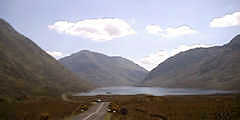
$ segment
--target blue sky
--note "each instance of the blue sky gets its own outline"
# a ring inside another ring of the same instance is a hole
[[[207,47],[215,45],[221,45],[227,43],[236,35],[240,33],[240,18],[238,12],[240,12],[240,0],[149,0],[73,0],[0,0],[0,17],[6,20],[18,31],[28,37],[36,43],[43,49],[54,55],[58,55],[57,58],[85,49],[103,53],[109,55],[117,55],[131,59],[149,70],[167,58],[181,51],[197,47]]]

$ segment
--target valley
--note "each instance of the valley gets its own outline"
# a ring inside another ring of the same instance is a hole
[[[126,2],[101,0],[100,2],[93,1],[89,2],[83,0],[79,1],[29,1],[23,0],[21,1],[0,1],[0,120],[240,120],[240,36],[239,31],[240,19],[240,12],[226,13],[240,7],[238,1],[231,0],[227,2],[217,1],[207,4],[201,2],[177,1],[172,2],[142,1],[134,2],[129,6]],[[225,16],[219,17],[213,15],[221,15],[226,12]],[[208,27],[205,26],[210,19]],[[192,26],[184,23],[189,22]],[[224,27],[232,27],[227,29]]]

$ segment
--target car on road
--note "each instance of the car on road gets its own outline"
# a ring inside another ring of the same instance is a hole
[[[88,106],[86,105],[81,105],[80,107],[80,111],[83,112],[88,110]]]
[[[108,111],[109,112],[113,112],[114,113],[119,111],[120,110],[120,106],[119,105],[114,103],[110,103],[108,106],[107,112]]]
[[[98,103],[103,101],[101,99],[97,99],[96,102]]]

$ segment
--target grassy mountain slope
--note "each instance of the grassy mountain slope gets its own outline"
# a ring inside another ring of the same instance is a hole
[[[234,37],[230,43],[223,46],[219,46],[208,48],[198,48],[186,51],[187,52],[182,52],[168,59],[162,63],[157,66],[156,68],[151,71],[145,79],[143,84],[149,86],[172,87],[176,87],[199,88],[222,89],[236,90],[240,90],[240,58],[240,35]]]
[[[139,66],[131,61],[121,57],[112,57],[104,55],[99,53],[93,52],[87,50],[83,50],[79,52],[59,60],[63,64],[72,71],[76,73],[80,76],[89,80],[97,85],[101,86],[118,86],[129,85],[133,85],[142,81],[147,73],[147,71],[143,68]]]
[[[13,97],[11,96],[30,95],[58,95],[64,92],[74,91],[78,91],[78,92],[87,90],[92,87],[87,81],[77,78],[73,73],[66,69],[60,63],[50,56],[34,43],[29,39],[15,31],[6,21],[0,19],[0,84],[0,95],[8,96]]]

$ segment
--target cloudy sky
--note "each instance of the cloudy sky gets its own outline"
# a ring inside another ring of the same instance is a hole
[[[216,45],[222,45],[227,43],[236,35],[240,33],[240,0],[150,0],[64,0],[0,0],[0,17],[6,20],[20,32],[31,39],[50,54],[58,59],[64,56],[86,49],[110,55],[116,55],[131,59],[140,65],[150,70],[169,57],[186,50],[198,47],[210,47]]]

